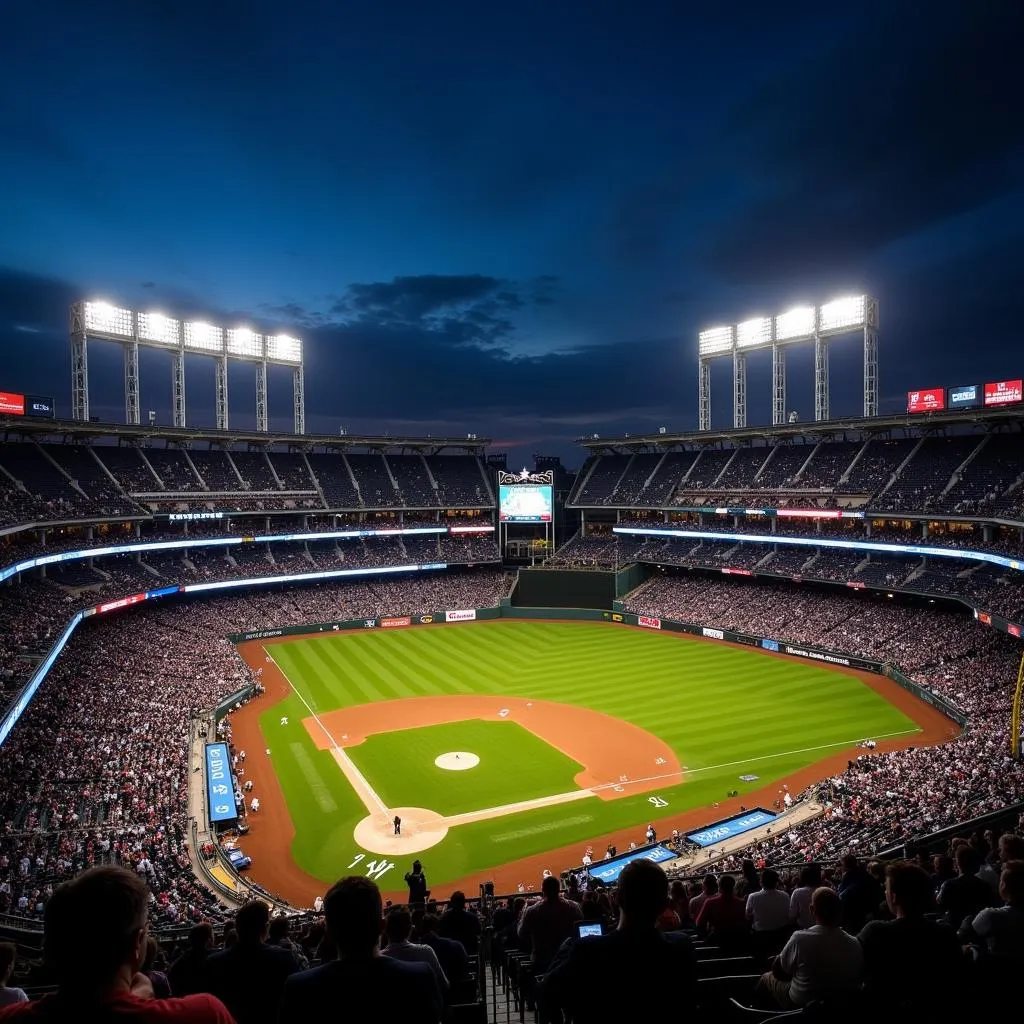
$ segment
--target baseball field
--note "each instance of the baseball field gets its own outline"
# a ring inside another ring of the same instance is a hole
[[[806,782],[835,770],[865,737],[875,739],[883,749],[937,739],[934,712],[888,681],[726,644],[599,623],[500,620],[495,622],[354,631],[242,644],[243,657],[262,672],[268,694],[235,716],[236,742],[250,749],[246,769],[262,805],[251,817],[246,849],[254,855],[253,878],[293,900],[306,902],[351,868],[373,874],[385,890],[397,891],[414,855],[423,860],[433,888],[496,875],[506,883],[548,855],[552,871],[578,862],[586,844],[641,839],[649,820],[667,827],[711,822],[744,800],[750,806],[778,793],[782,780]]]

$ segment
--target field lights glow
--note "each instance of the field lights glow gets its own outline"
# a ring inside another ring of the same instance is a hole
[[[771,333],[772,321],[770,317],[760,317],[747,320],[737,325],[736,342],[738,348],[744,348],[767,345],[771,342]]]
[[[283,334],[266,337],[268,359],[284,362],[300,363],[302,356],[302,345],[300,340]]]
[[[816,312],[814,306],[799,306],[775,317],[775,335],[777,341],[781,341],[808,338],[813,336],[815,330]]]
[[[246,327],[228,329],[227,334],[227,354],[247,358],[260,358],[263,353],[263,337]]]
[[[177,345],[179,338],[180,322],[159,312],[139,313],[139,339],[170,345]]]
[[[87,329],[99,333],[131,337],[133,333],[132,316],[132,310],[116,307],[106,302],[87,302],[85,306],[85,318]]]
[[[200,351],[217,353],[223,351],[223,332],[221,328],[204,322],[186,322],[184,333],[184,348]]]
[[[734,329],[730,326],[712,328],[701,331],[699,335],[699,355],[710,355],[729,351],[733,347]]]
[[[853,330],[864,325],[865,315],[865,296],[860,296],[839,298],[820,307],[819,329],[822,333],[849,329]]]

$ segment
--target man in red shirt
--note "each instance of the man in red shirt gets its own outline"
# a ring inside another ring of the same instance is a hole
[[[711,938],[715,944],[724,947],[735,947],[745,942],[748,932],[744,901],[735,896],[736,879],[730,875],[723,875],[719,881],[719,894],[706,899],[695,922],[698,932]]]
[[[128,1024],[234,1024],[233,1019],[219,999],[201,993],[180,998],[155,999],[148,979],[138,971],[147,951],[149,887],[134,873],[120,868],[103,866],[91,869],[59,887],[46,905],[44,924],[44,950],[46,962],[58,982],[58,992],[35,1002],[16,1004],[0,1010],[0,1022],[105,1022]]]

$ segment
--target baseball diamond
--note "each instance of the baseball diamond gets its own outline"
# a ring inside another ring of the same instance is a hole
[[[267,695],[232,716],[236,742],[260,752],[246,764],[263,797],[260,813],[250,819],[254,878],[292,901],[307,904],[341,871],[354,864],[371,871],[384,889],[400,894],[405,857],[422,853],[434,885],[470,885],[486,879],[511,888],[523,880],[537,882],[545,866],[577,862],[585,846],[616,840],[623,844],[654,819],[661,831],[697,827],[733,809],[776,800],[785,781],[801,787],[836,770],[867,736],[885,750],[948,739],[952,726],[945,717],[888,680],[866,673],[800,662],[776,654],[603,623],[498,620],[463,624],[254,640],[238,647],[249,665],[263,665]],[[437,763],[462,753],[477,759],[471,770],[450,770]]]

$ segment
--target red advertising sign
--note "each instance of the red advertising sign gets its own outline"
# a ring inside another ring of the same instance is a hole
[[[379,621],[379,625],[384,628],[391,627],[400,627],[409,626],[413,623],[411,617],[382,618]]]
[[[979,621],[984,624],[990,626],[992,625],[992,619],[990,614],[986,612],[978,611],[976,614]]]
[[[984,384],[984,406],[988,407],[1009,404],[1020,403],[1024,397],[1024,381],[1018,379],[1016,380],[988,383]]]
[[[907,392],[907,413],[924,413],[942,411],[945,407],[945,391],[943,387]]]
[[[660,618],[642,615],[638,615],[637,619],[638,625],[654,629],[661,629],[661,622]]]
[[[24,395],[16,393],[0,392],[0,414],[13,415],[25,415],[25,399]]]
[[[1007,630],[1009,634],[1015,637],[1021,637],[1022,634],[1021,627],[1018,625],[1011,623],[1007,625]]]
[[[729,568],[724,568],[720,571],[724,574],[747,576],[753,576],[753,572],[747,569]]]
[[[96,609],[96,614],[101,614],[133,605],[142,601],[146,600],[146,593],[143,592],[99,605]]]
[[[845,585],[850,588],[857,589],[865,589],[865,583],[860,581],[847,581]]]

